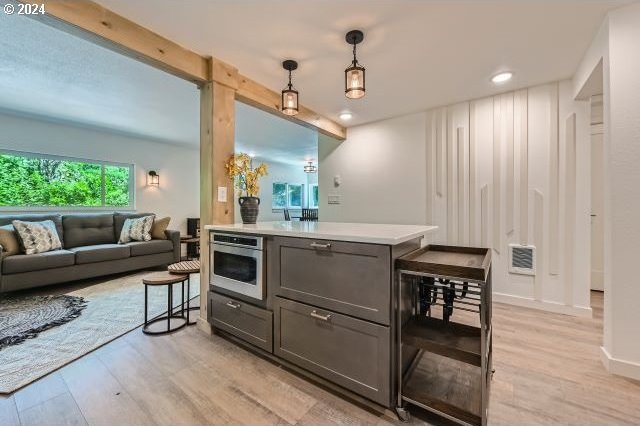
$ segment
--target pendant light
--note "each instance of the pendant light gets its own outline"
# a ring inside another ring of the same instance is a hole
[[[298,65],[296,61],[292,60],[285,60],[282,64],[283,68],[289,72],[289,80],[287,88],[282,90],[282,95],[281,108],[282,112],[286,115],[292,116],[298,114],[299,110],[299,96],[298,91],[294,90],[292,84],[292,71],[297,69]]]
[[[315,173],[317,172],[317,168],[314,164],[313,166],[313,161],[307,161],[307,163],[304,167],[304,172],[307,173]]]
[[[347,98],[354,99],[362,98],[365,94],[365,68],[358,63],[356,55],[356,45],[362,42],[364,38],[363,32],[358,30],[352,30],[347,33],[345,38],[348,43],[353,45],[353,60],[350,66],[345,71],[345,94]]]

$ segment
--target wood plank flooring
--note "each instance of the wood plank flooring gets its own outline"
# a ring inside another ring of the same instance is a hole
[[[0,396],[0,425],[193,425],[226,424],[354,425],[358,424],[399,425],[398,421],[374,414],[217,336],[207,336],[192,326],[170,336],[145,336],[139,328],[9,396]],[[640,382],[608,374],[601,365],[599,358],[602,322],[602,294],[593,292],[594,319],[584,319],[499,304],[494,307],[494,374],[489,423],[495,425],[608,425],[640,424]],[[427,413],[411,408],[412,424],[451,424]]]

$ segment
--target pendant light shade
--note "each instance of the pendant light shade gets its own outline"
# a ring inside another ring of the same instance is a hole
[[[358,30],[352,30],[347,33],[345,38],[348,43],[353,45],[353,59],[351,64],[345,71],[345,94],[347,98],[354,99],[362,98],[365,94],[365,68],[358,63],[356,55],[356,45],[362,42],[364,38],[363,32]]]
[[[298,114],[299,110],[299,94],[297,90],[293,89],[292,82],[292,71],[297,69],[298,65],[296,61],[292,60],[285,60],[282,65],[285,70],[288,70],[289,74],[289,80],[288,84],[286,88],[282,90],[281,109],[284,114],[292,116]]]
[[[317,172],[317,168],[313,163],[312,161],[308,161],[306,165],[304,167],[304,172],[307,173],[315,173]]]

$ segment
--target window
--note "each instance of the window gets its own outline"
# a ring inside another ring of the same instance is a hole
[[[79,208],[106,208],[111,207],[134,208],[134,182],[133,165],[76,159],[47,155],[5,151],[0,151],[0,209],[25,208],[52,208],[56,207]]]
[[[272,188],[272,209],[301,209],[304,204],[304,185],[302,184],[281,183],[273,183]]]
[[[272,209],[283,209],[287,208],[287,183],[273,183],[272,190]]]
[[[309,196],[308,201],[309,199],[308,206],[310,208],[318,208],[319,200],[318,184],[311,184],[309,188]]]
[[[303,208],[303,189],[304,185],[300,184],[288,184],[288,208]]]

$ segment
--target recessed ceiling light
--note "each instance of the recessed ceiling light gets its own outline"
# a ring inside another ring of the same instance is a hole
[[[349,120],[353,117],[352,113],[348,112],[344,112],[340,114],[339,117],[342,120]]]
[[[501,72],[501,73],[494,75],[491,80],[493,83],[498,84],[504,83],[508,81],[513,77],[513,73],[511,72]]]

